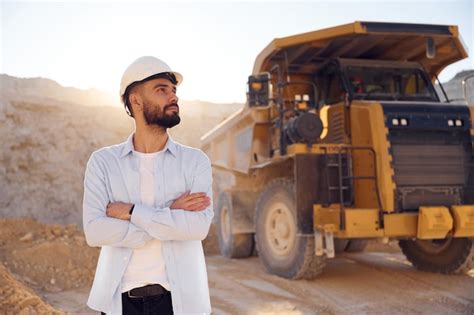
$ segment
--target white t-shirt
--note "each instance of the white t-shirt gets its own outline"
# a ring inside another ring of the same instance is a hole
[[[122,280],[122,292],[128,291],[134,288],[145,286],[149,284],[159,284],[168,290],[170,290],[169,282],[167,277],[164,260],[162,252],[162,245],[160,240],[153,239],[144,246],[133,250],[133,253]],[[155,182],[156,160],[158,154],[163,154],[163,151],[152,153],[143,153],[134,151],[139,160],[139,169],[140,185],[139,189],[142,204],[152,207],[156,206],[155,203]]]

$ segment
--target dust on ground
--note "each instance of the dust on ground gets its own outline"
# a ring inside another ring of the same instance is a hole
[[[231,260],[218,256],[214,230],[211,229],[210,237],[204,243],[208,270],[211,299],[214,314],[377,314],[385,313],[396,314],[474,314],[474,269],[467,275],[442,275],[417,271],[406,260],[395,245],[371,244],[367,253],[347,254],[329,261],[322,275],[311,281],[304,280],[292,281],[266,273],[256,257],[237,260]],[[85,305],[95,269],[99,250],[86,245],[83,233],[73,225],[48,225],[25,219],[0,219],[0,314],[42,314],[46,313],[97,314]]]

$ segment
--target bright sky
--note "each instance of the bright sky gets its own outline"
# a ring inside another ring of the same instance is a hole
[[[352,22],[356,20],[458,25],[465,44],[470,53],[474,55],[474,6],[471,0],[417,1],[328,1],[282,2],[255,1],[235,2],[168,2],[94,1],[70,3],[66,2],[24,2],[0,0],[0,72],[19,77],[45,77],[55,80],[63,85],[81,88],[96,88],[118,95],[120,78],[125,68],[135,59],[144,55],[153,55],[167,62],[174,70],[182,73],[185,79],[177,92],[181,99],[217,102],[245,102],[246,81],[252,70],[255,57],[273,38],[286,36]],[[474,68],[474,58],[470,57],[445,69],[440,77],[442,81],[448,80],[461,70]]]

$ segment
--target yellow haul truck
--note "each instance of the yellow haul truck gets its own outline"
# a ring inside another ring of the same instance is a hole
[[[260,260],[269,272],[287,278],[312,278],[321,272],[326,260],[341,251],[362,251],[368,239],[396,240],[409,261],[420,270],[444,273],[465,272],[474,266],[474,203],[473,126],[474,108],[450,103],[437,95],[433,85],[439,72],[448,65],[468,56],[456,26],[363,22],[354,23],[273,40],[258,56],[248,83],[247,102],[243,108],[201,138],[204,151],[211,157],[214,170],[214,188],[217,230],[221,254],[228,257],[248,257],[257,249]]]

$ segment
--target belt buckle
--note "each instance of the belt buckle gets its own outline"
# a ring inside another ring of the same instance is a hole
[[[131,295],[131,290],[130,290],[126,292],[128,293],[127,294],[129,298],[143,298],[143,296],[137,296]]]

